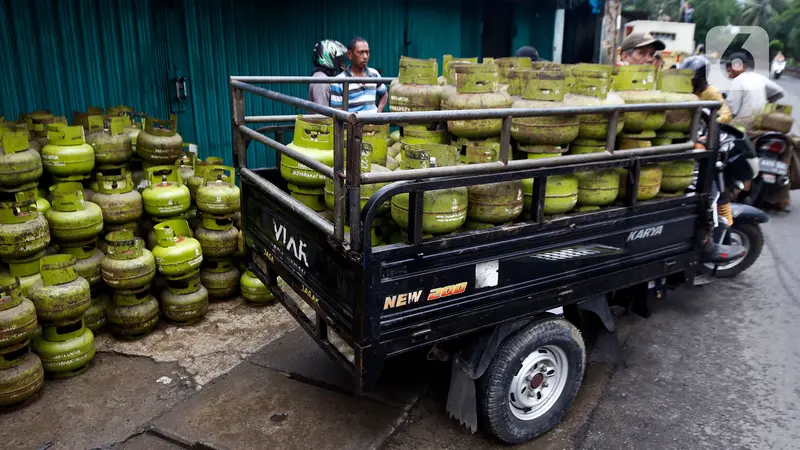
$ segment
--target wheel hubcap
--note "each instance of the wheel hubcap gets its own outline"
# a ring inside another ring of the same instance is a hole
[[[547,345],[537,349],[523,360],[520,370],[512,379],[509,391],[509,406],[513,415],[521,420],[534,420],[549,411],[559,398],[565,387],[568,373],[568,366],[566,354],[560,347],[553,345]]]

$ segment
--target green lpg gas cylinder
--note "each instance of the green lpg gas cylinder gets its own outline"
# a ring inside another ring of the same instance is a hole
[[[136,139],[136,153],[144,162],[155,165],[173,165],[180,158],[183,145],[183,139],[177,132],[177,119],[173,114],[169,120],[161,120],[150,117],[146,117],[144,129],[138,135]]]
[[[572,69],[575,82],[570,90],[570,94],[565,95],[564,101],[567,106],[600,106],[625,104],[624,100],[616,93],[610,91],[612,76],[612,67],[607,65],[585,64],[577,64]],[[604,140],[607,134],[609,118],[607,114],[582,114],[578,116],[580,124],[578,137],[582,139]],[[622,131],[624,124],[624,115],[618,121],[615,134]]]
[[[97,172],[97,191],[91,201],[100,207],[105,225],[135,222],[140,219],[143,213],[143,202],[141,194],[135,189],[129,172],[125,171]]]
[[[579,121],[577,116],[560,115],[558,116],[526,117],[513,118],[511,129],[513,138],[524,145],[565,146],[577,138],[579,131]],[[513,108],[529,109],[561,107],[565,106],[564,97],[566,93],[566,75],[562,71],[534,72],[523,91],[523,99],[514,102]]]
[[[326,209],[325,200],[325,189],[322,187],[315,187],[301,186],[289,183],[288,185],[288,189],[292,197],[311,209],[316,212],[320,212]]]
[[[0,201],[0,258],[9,259],[7,258],[19,259],[35,254],[45,249],[50,242],[50,233],[48,223],[44,216],[37,211],[35,199],[25,192],[18,192],[5,199]]]
[[[544,214],[549,215],[562,214],[570,211],[576,206],[578,198],[578,180],[575,175],[569,174],[553,175],[547,177],[545,191]],[[534,179],[523,179],[525,200],[524,208],[525,212],[530,212],[532,208]],[[528,159],[555,157],[560,157],[561,153],[528,153]]]
[[[468,203],[468,192],[466,187],[458,187],[425,192],[423,203],[423,232],[433,234],[443,234],[452,232],[459,228],[466,219]],[[450,145],[434,144],[414,144],[405,146],[405,156],[403,169],[411,169],[450,166],[455,165],[459,162],[458,149]],[[409,194],[399,194],[392,197],[391,204],[391,212],[392,218],[402,229],[408,229],[409,219]]]
[[[195,159],[195,168],[193,176],[186,181],[188,179],[182,178],[182,179],[189,188],[192,199],[194,199],[198,188],[205,183],[205,168],[209,166],[218,165],[224,165],[224,161],[222,158],[210,156],[203,160]],[[183,173],[182,169],[180,173]]]
[[[287,145],[291,149],[301,152],[310,158],[329,166],[333,166],[333,124],[332,119],[310,119],[298,116],[295,125],[293,142]],[[301,163],[287,156],[282,156],[280,169],[282,177],[289,182],[298,186],[317,187],[323,187],[325,180],[324,176]]]
[[[494,224],[501,224],[512,220],[520,215],[523,210],[523,183],[521,179],[516,181],[502,182],[471,186],[468,186],[468,204],[467,217],[473,221]],[[493,162],[498,161],[498,151],[492,148],[473,146],[467,146],[467,162],[471,164]]]
[[[497,65],[498,81],[499,85],[505,85],[507,89],[511,86],[511,71],[518,69],[531,69],[533,68],[531,59],[526,57],[505,57],[503,58],[497,58],[492,61]],[[486,64],[485,59],[483,64]]]
[[[19,348],[12,348],[0,349],[0,407],[10,406],[24,402],[35,395],[42,388],[44,381],[44,374],[41,361],[38,356],[30,352],[27,342]],[[6,368],[2,363],[5,359],[8,363]]]
[[[152,331],[159,319],[159,306],[157,300],[149,292],[149,287],[136,290],[116,290],[112,292],[112,301],[106,312],[108,328],[114,336],[120,339],[131,340],[140,338]]]
[[[22,295],[27,296],[29,287],[41,279],[39,271],[39,261],[45,254],[44,250],[28,257],[17,259],[5,259],[8,266],[8,272],[4,271],[0,272],[0,284],[8,284],[13,283],[15,279],[19,279]]]
[[[107,235],[112,232],[126,230],[131,232],[135,236],[139,236],[139,222],[128,222],[130,223],[116,224],[108,224],[104,223],[104,230],[99,234],[97,239],[98,243],[97,247],[105,254],[107,252],[108,244],[106,240]],[[152,223],[149,223],[148,227],[152,227]]]
[[[459,149],[460,161],[463,165],[467,163],[467,146],[486,147],[499,151],[500,147],[500,141],[499,137],[493,137],[485,139],[470,139],[453,137],[453,138],[450,144],[457,147]],[[513,159],[512,155],[509,153],[509,160]]]
[[[168,279],[177,279],[186,277],[197,273],[203,260],[202,247],[196,239],[190,237],[191,233],[188,224],[185,220],[170,220],[158,224],[154,226],[157,243],[153,250],[158,271]]]
[[[248,270],[243,273],[240,278],[241,293],[245,300],[253,304],[260,305],[266,305],[274,303],[276,300],[274,296],[262,281],[252,272]],[[281,281],[279,277],[279,282]]]
[[[107,122],[103,116],[88,116],[89,132],[86,138],[87,144],[91,145],[94,151],[95,163],[97,166],[119,164],[126,163],[134,154],[130,135],[125,130],[130,124],[130,119],[126,117],[109,117]]]
[[[448,98],[444,104],[442,109],[459,110],[510,108],[513,102],[511,97],[505,92],[498,91],[497,70],[496,65],[474,64],[454,65],[457,75],[457,92]],[[448,121],[448,130],[456,136],[473,139],[486,138],[499,135],[502,127],[502,119],[475,119],[465,120],[461,119]]]
[[[87,144],[84,137],[84,129],[80,126],[68,126],[62,123],[53,123],[48,126],[48,137],[49,143],[42,148],[41,154],[44,170],[55,176],[66,177],[89,174],[94,167],[95,161],[94,151],[91,145]]]
[[[667,162],[659,164],[663,173],[661,184],[661,190],[670,193],[682,192],[692,184],[694,178],[695,160],[681,160],[677,161]]]
[[[94,238],[103,230],[103,216],[102,211],[98,205],[84,200],[82,186],[76,182],[68,182],[51,186],[50,190],[54,197],[51,209],[45,214],[50,225],[51,236],[58,242],[78,242]]]
[[[30,121],[28,129],[33,133],[33,140],[37,141],[41,148],[45,147],[49,142],[49,126],[58,123],[67,126],[67,119],[63,116],[54,116],[50,111],[36,111],[31,113],[28,119]]]
[[[508,93],[512,98],[515,101],[522,99],[523,93],[527,84],[537,71],[535,71],[529,68],[514,68],[509,71],[508,76]]]
[[[18,278],[9,283],[0,285],[0,348],[5,348],[10,346],[27,342],[31,337],[35,331],[38,325],[35,307],[33,303],[23,295]]]
[[[617,198],[619,191],[618,175],[614,169],[603,169],[594,171],[576,172],[575,174],[579,182],[578,204],[585,207],[597,207],[609,205]],[[570,147],[570,153],[575,154],[602,153],[606,151],[606,142],[602,141],[583,139],[577,139]]]
[[[187,214],[185,213],[170,217],[158,218],[151,218],[153,223],[149,225],[150,230],[147,234],[145,241],[148,249],[152,250],[157,245],[157,237],[156,237],[154,225],[164,222],[172,220],[186,220],[188,224]],[[191,229],[191,224],[188,237],[195,237]]]
[[[89,366],[95,355],[95,345],[93,332],[85,327],[82,318],[71,322],[56,326],[44,326],[42,330],[42,336],[33,343],[33,349],[41,359],[45,373],[54,378],[68,378],[84,372]]]
[[[156,267],[155,259],[152,253],[144,247],[144,242],[141,238],[135,237],[131,231],[125,229],[111,232],[106,235],[107,249],[106,254],[101,263],[101,272],[104,282],[113,289],[131,290],[149,286],[155,275]]]
[[[0,135],[8,132],[13,133],[20,133],[29,141],[28,147],[34,150],[35,152],[40,153],[42,147],[40,143],[36,141],[33,135],[30,131],[26,122],[22,120],[14,121],[5,121],[0,120]],[[0,145],[2,145],[2,140],[0,137]]]
[[[93,286],[101,281],[101,263],[105,256],[101,251],[96,248],[96,239],[86,240],[88,241],[65,243],[59,245],[59,252],[63,254],[68,254],[76,257],[75,270],[78,275],[86,280]]]
[[[216,166],[207,166],[205,173],[205,184],[199,187],[196,194],[196,203],[198,210],[204,213],[215,215],[221,215],[232,214],[240,209],[240,189],[235,183],[235,170],[231,167],[218,165]]]
[[[690,69],[666,69],[658,72],[657,89],[664,94],[666,103],[674,103],[698,101],[699,99],[693,92],[692,79],[694,75],[694,71]],[[686,110],[672,110],[666,111],[664,125],[658,130],[661,132],[673,132],[688,133],[691,129],[691,125],[693,114],[693,110],[690,109]]]
[[[142,193],[144,210],[150,215],[156,217],[168,217],[183,213],[191,207],[191,196],[188,187],[183,184],[176,166],[154,166],[146,169],[146,177],[150,181],[147,187]]]
[[[165,317],[174,323],[182,325],[189,325],[197,322],[205,316],[208,310],[209,296],[207,289],[201,285],[199,276],[188,277],[186,285],[176,292],[169,288],[162,290],[160,298],[161,302],[161,310]]]
[[[40,260],[40,269],[41,279],[29,288],[28,296],[36,307],[39,320],[45,324],[58,324],[71,321],[80,317],[89,307],[91,302],[89,282],[77,274],[75,270],[75,257],[67,254],[43,256]]]
[[[12,187],[37,181],[43,175],[43,167],[41,158],[38,152],[31,147],[26,133],[20,132],[3,131],[4,129],[0,127],[0,187]]]
[[[110,303],[109,296],[101,286],[93,286],[91,295],[92,297],[91,305],[84,314],[83,319],[86,327],[96,334],[104,328],[107,322],[106,311]]]
[[[203,266],[200,272],[200,276],[202,284],[208,291],[209,297],[213,299],[224,299],[229,298],[239,293],[239,282],[240,274],[237,268],[233,264],[231,258],[208,258],[203,262]]]
[[[391,112],[439,111],[443,88],[438,83],[438,62],[434,59],[424,60],[401,56],[399,67],[399,73],[398,82],[391,87],[390,94],[389,108]],[[386,163],[378,159],[373,162],[380,164]],[[376,153],[375,158],[381,155]]]
[[[663,174],[662,167],[655,165],[651,166],[643,166],[640,170],[639,183],[637,195],[637,200],[644,201],[652,199],[656,197],[660,190]],[[622,200],[625,198],[628,170],[623,168],[617,168],[619,184],[619,194],[618,198]]]
[[[231,217],[204,215],[202,221],[202,225],[195,229],[194,236],[201,244],[203,255],[207,257],[221,257],[230,256],[237,250],[239,232],[233,225]]]
[[[655,90],[656,84],[654,66],[650,65],[630,65],[614,67],[614,73],[613,90],[628,104],[657,103],[664,103],[666,99],[661,91]],[[639,112],[628,112],[624,114],[624,130],[628,133],[640,133],[644,131],[654,131],[665,125],[666,115],[665,111],[641,111]]]

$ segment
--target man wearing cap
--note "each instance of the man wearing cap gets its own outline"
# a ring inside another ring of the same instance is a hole
[[[657,51],[665,50],[665,44],[661,41],[655,38],[649,33],[632,33],[623,40],[621,47],[621,60],[617,65],[631,65],[654,64],[656,60],[655,56]]]

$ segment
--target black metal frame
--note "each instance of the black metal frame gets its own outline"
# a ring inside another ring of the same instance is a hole
[[[720,103],[704,101],[679,103],[528,109],[492,109],[488,110],[353,114],[255,86],[249,83],[342,83],[346,100],[349,83],[364,81],[359,78],[286,77],[230,77],[234,162],[239,170],[243,185],[250,185],[267,196],[273,207],[288,215],[311,234],[327,241],[328,257],[341,258],[340,264],[360,288],[354,290],[350,311],[344,311],[320,298],[325,286],[313,285],[317,280],[303,279],[289,266],[273,262],[267,267],[253,267],[288,310],[330,355],[343,362],[356,378],[356,392],[368,390],[373,386],[385,357],[442,339],[448,339],[482,327],[536,313],[580,299],[578,292],[595,292],[600,289],[612,290],[645,281],[655,273],[673,274],[692,271],[699,254],[699,246],[708,230],[710,193],[717,152],[717,122],[713,119]],[[381,283],[380,263],[402,255],[416,255],[435,250],[473,248],[517,236],[521,238],[555,229],[653,214],[671,208],[678,210],[692,209],[696,217],[696,248],[671,262],[669,268],[651,262],[633,270],[621,270],[618,277],[603,281],[589,277],[577,283],[567,296],[562,292],[536,291],[541,307],[524,309],[520,304],[494,313],[491,320],[473,321],[467,332],[461,322],[444,323],[422,336],[409,335],[386,338],[381,336],[381,303],[367,300],[367,291]],[[360,173],[359,152],[349,152],[347,164],[344,159],[344,130],[347,129],[347,148],[360,148],[363,124],[427,122],[479,118],[503,119],[499,162],[379,173]],[[449,187],[475,185],[534,178],[534,202],[530,220],[522,224],[423,240],[420,214],[424,192]],[[609,114],[605,153],[509,161],[511,118],[568,114]],[[561,218],[544,218],[546,176],[612,167],[628,167],[627,194],[623,206]],[[629,150],[614,150],[617,119],[626,112],[694,109],[691,136],[695,135],[703,107],[712,111],[706,148],[695,149],[695,142]],[[280,189],[278,180],[268,181],[264,171],[247,168],[246,150],[250,140],[258,141],[316,170],[334,182],[334,220],[330,223]],[[244,92],[248,92],[332,118],[334,123],[334,168],[327,167],[284,145],[280,136],[277,140],[264,136],[263,132],[283,132],[292,126],[295,116],[244,116]],[[700,162],[696,192],[682,197],[639,202],[636,198],[641,165],[692,158]],[[399,193],[409,193],[409,238],[408,243],[371,248],[370,229],[380,204]],[[279,274],[316,312],[316,319],[310,319],[294,301],[278,289],[276,279]],[[356,352],[352,365],[328,340],[328,329],[332,329]],[[364,208],[360,209],[360,185],[389,182],[368,200]],[[253,251],[269,253],[268,249],[250,248],[251,255],[257,263],[261,255],[254,255]],[[371,78],[370,82],[390,84],[393,78]],[[246,125],[255,123],[276,124],[254,130]],[[246,209],[242,214],[246,229],[248,213]],[[349,225],[350,233],[345,236],[345,225]]]

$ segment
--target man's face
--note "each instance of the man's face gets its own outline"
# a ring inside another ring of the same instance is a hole
[[[632,65],[653,64],[655,61],[655,55],[656,51],[654,46],[645,46],[647,47],[636,48],[631,52],[623,52],[622,59],[627,63]]]
[[[726,70],[730,79],[732,79],[737,77],[746,71],[746,66],[740,61],[736,60],[726,65]]]
[[[367,67],[370,57],[370,51],[368,43],[363,41],[361,41],[356,43],[353,50],[348,50],[347,55],[351,62],[351,65],[361,69],[363,69]]]

